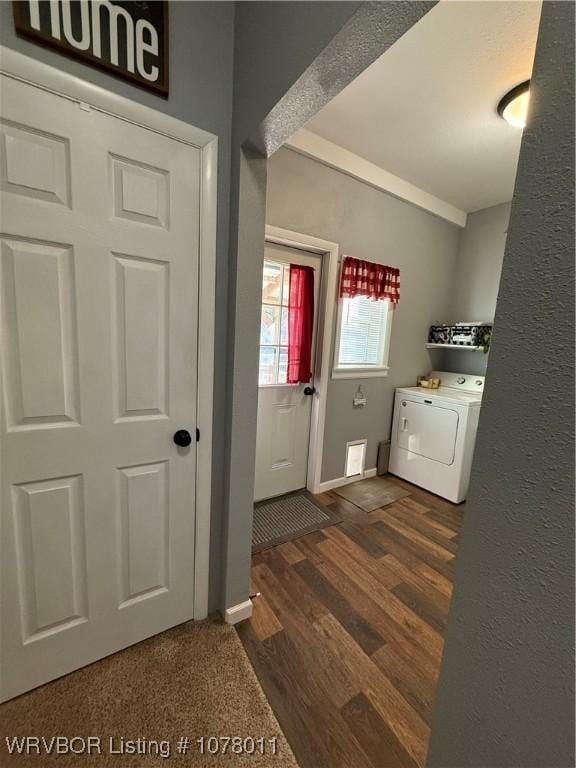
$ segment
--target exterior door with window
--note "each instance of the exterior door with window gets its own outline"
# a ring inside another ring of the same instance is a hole
[[[260,338],[259,383],[255,483],[255,501],[277,496],[306,487],[312,396],[305,395],[306,384],[287,384],[288,340],[288,303],[290,263],[314,268],[314,340],[316,335],[318,300],[321,276],[321,257],[313,254],[279,245],[266,244],[264,262]],[[314,362],[315,341],[312,346]]]
[[[200,157],[195,147],[3,76],[0,135],[2,229],[0,259],[2,406],[0,417],[2,590],[2,661],[0,698],[9,698],[193,617],[196,442],[178,448],[172,437],[181,427],[194,434],[196,419]]]

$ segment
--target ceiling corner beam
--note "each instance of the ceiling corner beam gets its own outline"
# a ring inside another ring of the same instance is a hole
[[[462,228],[466,226],[467,214],[466,212],[427,192],[346,149],[305,129],[301,129],[288,139],[285,146],[307,157],[311,158],[396,197],[429,212]]]

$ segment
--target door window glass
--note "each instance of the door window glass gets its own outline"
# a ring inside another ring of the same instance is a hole
[[[289,282],[290,266],[282,263],[264,260],[260,339],[259,386],[267,386],[285,384],[287,379]]]

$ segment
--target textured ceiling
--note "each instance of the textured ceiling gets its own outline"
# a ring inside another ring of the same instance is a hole
[[[468,212],[509,201],[512,197],[522,131],[506,124],[496,113],[497,101],[512,87],[530,77],[541,9],[541,0],[442,0],[407,33],[314,117],[306,128],[418,186],[428,192]]]

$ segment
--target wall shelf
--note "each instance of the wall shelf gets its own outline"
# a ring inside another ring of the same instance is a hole
[[[426,349],[448,349],[452,350],[475,351],[482,351],[484,347],[480,346],[470,346],[455,344],[426,343]]]

